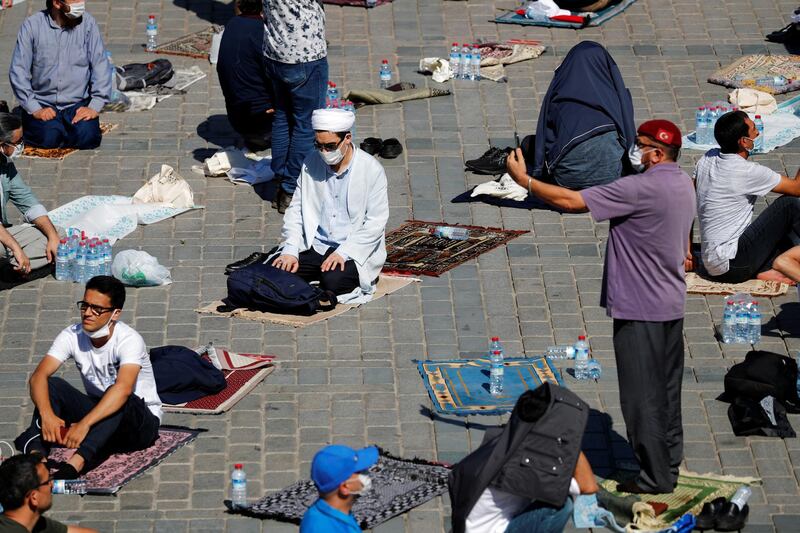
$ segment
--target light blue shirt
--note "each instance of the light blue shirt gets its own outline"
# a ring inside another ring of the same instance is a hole
[[[47,11],[41,11],[25,19],[20,28],[9,71],[9,78],[14,94],[24,110],[31,115],[44,107],[52,107],[61,110],[90,97],[89,107],[99,113],[109,99],[111,91],[110,67],[105,54],[105,48],[95,19],[88,13],[84,14],[80,23],[72,28],[60,28]]]
[[[31,223],[36,219],[47,214],[47,210],[38,200],[30,188],[22,179],[13,163],[7,161],[4,157],[0,155],[0,221],[5,226],[9,226],[7,205],[9,201],[22,213],[25,221]]]
[[[325,500],[320,499],[307,509],[300,524],[300,533],[360,533],[361,529],[352,514],[345,514],[330,506]]]

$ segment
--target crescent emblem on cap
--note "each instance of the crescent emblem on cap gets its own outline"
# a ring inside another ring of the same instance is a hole
[[[663,130],[661,130],[658,135],[658,138],[663,141],[669,142],[670,138],[671,140],[671,135],[667,132]]]

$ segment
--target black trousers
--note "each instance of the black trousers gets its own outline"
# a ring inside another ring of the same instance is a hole
[[[772,263],[776,257],[793,246],[791,233],[800,234],[800,198],[786,196],[782,196],[774,201],[747,227],[738,240],[736,256],[729,261],[729,270],[724,274],[717,276],[709,276],[713,280],[726,283],[739,283],[754,278],[757,274],[772,269]]]
[[[92,426],[77,451],[88,464],[100,454],[135,451],[150,447],[158,439],[159,420],[147,407],[142,399],[132,393],[119,411]],[[77,423],[97,405],[99,399],[90,397],[59,377],[49,377],[48,384],[51,405],[56,415],[63,419],[67,424]],[[40,414],[36,408],[30,427],[13,442],[20,452],[38,451],[47,456],[52,444],[41,439]]]
[[[640,466],[640,473],[636,481],[641,487],[658,492],[672,492],[677,482],[679,466],[683,457],[683,436],[681,414],[681,391],[684,363],[683,318],[665,322],[651,322],[613,319],[613,340],[617,365],[621,407],[627,430],[627,436]]]
[[[307,282],[318,281],[322,290],[328,290],[337,295],[347,294],[359,286],[359,276],[354,260],[346,260],[344,270],[338,269],[321,272],[321,266],[324,260],[336,250],[332,247],[327,250],[325,254],[321,255],[312,248],[299,254],[299,267],[297,274]]]

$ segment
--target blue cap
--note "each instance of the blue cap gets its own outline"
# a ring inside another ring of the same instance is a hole
[[[377,447],[373,446],[363,448],[357,451],[347,446],[341,445],[329,445],[316,452],[311,465],[311,477],[320,492],[324,494],[333,491],[342,483],[355,473],[365,470],[376,463],[379,455]]]

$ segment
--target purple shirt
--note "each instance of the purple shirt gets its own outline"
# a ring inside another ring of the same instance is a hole
[[[605,185],[592,187],[580,192],[595,221],[611,220],[605,259],[604,277],[600,305],[606,308],[608,315],[616,319],[647,321],[667,321],[683,318],[686,292],[684,265],[690,229],[696,212],[695,192],[689,177],[676,163],[662,163],[652,167],[642,174],[627,176]]]

